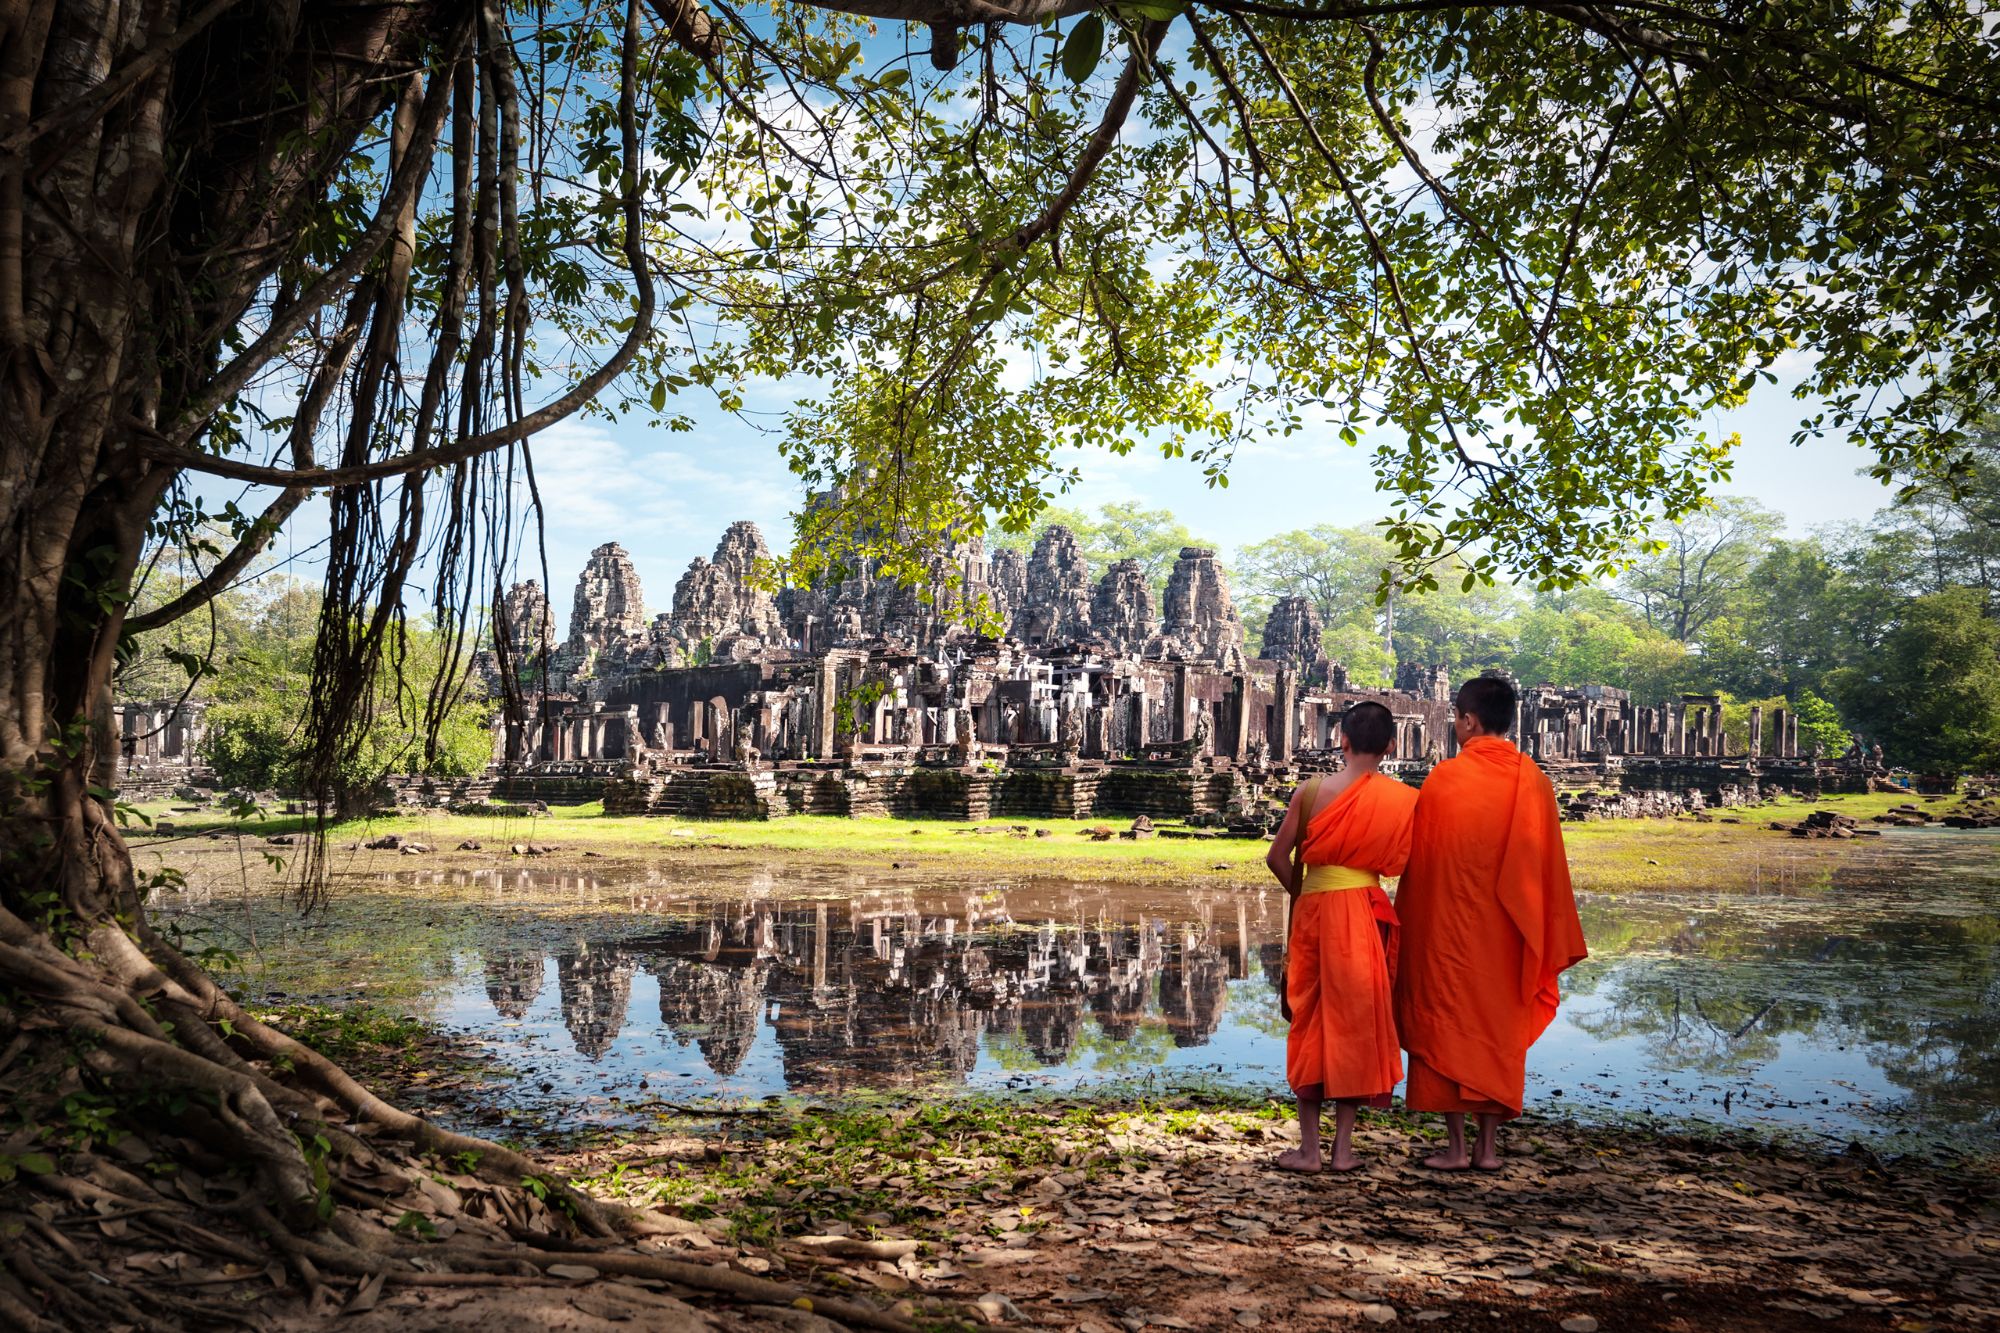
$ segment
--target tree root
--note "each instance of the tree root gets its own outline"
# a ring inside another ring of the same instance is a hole
[[[485,1141],[449,1132],[387,1104],[316,1052],[251,1017],[191,963],[140,926],[144,949],[122,930],[102,925],[88,934],[89,952],[74,957],[0,907],[0,1097],[33,1132],[25,1149],[56,1160],[57,1170],[23,1170],[0,1190],[0,1326],[31,1331],[119,1325],[166,1330],[258,1325],[274,1317],[327,1312],[394,1287],[576,1286],[576,1275],[547,1271],[566,1263],[603,1274],[671,1285],[676,1295],[752,1308],[806,1306],[838,1325],[900,1333],[911,1325],[872,1305],[713,1265],[635,1252],[631,1242],[655,1229],[644,1215],[595,1199],[555,1180],[532,1159]],[[96,1119],[77,1120],[67,1109],[80,1091]],[[454,1172],[443,1163],[463,1154],[471,1165]],[[40,1194],[35,1212],[15,1201]]]
[[[57,1326],[47,1321],[31,1309],[27,1303],[28,1295],[9,1274],[4,1257],[0,1259],[0,1322],[9,1328],[21,1330],[21,1333],[58,1333]]]
[[[816,1314],[857,1327],[886,1330],[890,1333],[913,1333],[914,1326],[894,1315],[874,1307],[837,1298],[810,1296],[794,1287],[739,1272],[721,1265],[696,1264],[652,1256],[615,1253],[597,1253],[586,1256],[529,1252],[520,1256],[539,1267],[560,1263],[579,1263],[606,1273],[661,1280],[755,1304],[788,1306],[804,1296]]]
[[[499,1145],[443,1129],[380,1099],[319,1053],[252,1017],[197,967],[166,942],[153,937],[148,948],[185,991],[187,1003],[207,1022],[227,1021],[239,1039],[263,1058],[288,1061],[298,1076],[312,1084],[351,1115],[382,1128],[422,1150],[449,1157],[470,1152],[478,1162],[480,1174],[514,1183],[530,1177],[542,1180],[550,1192],[559,1196],[586,1231],[607,1238],[633,1234],[636,1229],[630,1211],[592,1198],[558,1180],[547,1179],[536,1162]]]

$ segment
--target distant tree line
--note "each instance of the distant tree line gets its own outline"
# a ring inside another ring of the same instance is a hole
[[[1857,733],[1898,763],[1920,768],[1987,770],[2000,766],[2000,432],[1987,432],[1971,466],[1954,476],[1905,476],[1894,504],[1869,519],[1788,540],[1782,515],[1750,499],[1725,498],[1677,523],[1661,523],[1621,576],[1600,585],[1535,591],[1444,576],[1436,590],[1414,595],[1396,588],[1392,546],[1372,528],[1323,526],[1281,533],[1236,551],[1231,578],[1254,650],[1270,606],[1278,597],[1304,595],[1320,612],[1326,650],[1358,684],[1388,685],[1398,662],[1443,663],[1460,675],[1502,667],[1527,684],[1611,684],[1650,701],[1689,691],[1726,695],[1725,725],[1740,746],[1746,739],[1749,706],[1791,706],[1801,717],[1801,743],[1838,756]],[[1052,508],[1023,545],[1057,522],[1074,529],[1095,574],[1121,555],[1142,559],[1158,589],[1182,545],[1209,545],[1167,511],[1123,502],[1089,514]]]
[[[266,568],[218,595],[198,613],[134,639],[117,678],[120,699],[138,701],[194,697],[208,703],[208,727],[201,757],[225,786],[292,792],[300,791],[305,705],[322,602],[317,586]],[[447,712],[433,752],[427,758],[421,712],[431,689],[455,689],[464,671],[445,672],[445,646],[427,624],[412,624],[400,658],[384,659],[368,697],[369,722],[344,760],[334,798],[341,813],[364,809],[383,778],[393,773],[426,772],[446,777],[476,774],[491,759],[490,708],[474,679]],[[168,601],[197,578],[210,552],[199,539],[185,548],[162,549],[142,590],[139,610]]]

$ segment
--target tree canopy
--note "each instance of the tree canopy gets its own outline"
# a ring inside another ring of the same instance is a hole
[[[1706,412],[1736,403],[1790,351],[1806,352],[1804,434],[1843,428],[1878,448],[1883,473],[1953,467],[1992,375],[1982,245],[1992,238],[1993,41],[1973,8],[1890,5],[1623,6],[1175,3],[1061,17],[1083,6],[1031,6],[935,48],[952,74],[864,74],[871,44],[859,41],[782,164],[747,116],[729,120],[737,155],[726,185],[766,250],[742,366],[819,375],[832,389],[796,414],[786,448],[809,477],[844,484],[856,510],[895,508],[924,533],[991,511],[1020,527],[1064,476],[1052,446],[1149,447],[1194,457],[1220,485],[1236,440],[1299,430],[1370,444],[1393,515],[1388,534],[1417,584],[1451,561],[1553,587],[1608,572],[1658,520],[1683,517],[1728,470],[1732,442],[1703,433]],[[897,19],[930,16],[927,5],[896,0],[857,8]]]
[[[1749,704],[1794,708],[1801,721],[1801,744],[1842,755],[1857,733],[1896,764],[1981,771],[2000,756],[2000,715],[1994,714],[2000,614],[1987,579],[1993,565],[1994,435],[1980,432],[1974,466],[1956,481],[1921,478],[1870,520],[1785,539],[1782,514],[1734,499],[1655,530],[1652,549],[1614,581],[1527,596],[1515,587],[1446,580],[1437,588],[1378,597],[1380,574],[1393,566],[1393,551],[1376,530],[1326,527],[1282,533],[1239,549],[1235,566],[1253,644],[1264,613],[1279,596],[1306,596],[1322,617],[1324,650],[1360,685],[1389,685],[1399,664],[1441,664],[1461,675],[1501,666],[1527,684],[1608,685],[1629,690],[1644,704],[1689,691],[1725,696],[1725,726],[1747,739]]]

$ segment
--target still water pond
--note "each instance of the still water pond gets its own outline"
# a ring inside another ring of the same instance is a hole
[[[1272,891],[1015,880],[942,887],[904,875],[754,874],[726,884],[632,861],[586,870],[419,871],[341,885],[326,910],[303,920],[281,901],[211,885],[154,904],[163,920],[237,956],[224,971],[254,998],[365,1000],[420,1014],[468,1035],[519,1074],[504,1094],[509,1119],[544,1127],[637,1122],[659,1101],[940,1087],[1066,1089],[1109,1082],[1209,1080],[1281,1088],[1283,1030],[1275,991],[1284,898]],[[2000,1150],[2000,838],[1974,832],[1898,831],[1810,881],[1780,876],[1725,894],[1586,897],[1579,902],[1594,957],[1567,975],[1562,1015],[1530,1056],[1529,1099],[1544,1109],[1588,1114],[1686,1117],[1900,1147]]]

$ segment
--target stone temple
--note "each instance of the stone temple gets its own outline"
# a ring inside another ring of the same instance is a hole
[[[1051,526],[1026,556],[967,540],[932,562],[929,587],[905,588],[864,567],[838,583],[773,591],[767,580],[768,548],[754,524],[737,522],[678,579],[669,611],[647,620],[638,572],[618,543],[597,547],[577,580],[566,637],[556,640],[542,589],[527,582],[506,594],[502,620],[519,709],[496,725],[495,767],[481,783],[403,783],[404,800],[605,800],[607,811],[762,818],[794,813],[1078,817],[1138,814],[1254,826],[1300,774],[1337,765],[1337,724],[1343,708],[1366,698],[1388,705],[1398,724],[1394,772],[1413,782],[1456,749],[1449,708],[1455,682],[1443,668],[1404,663],[1391,690],[1356,688],[1322,649],[1319,616],[1305,597],[1279,599],[1262,629],[1262,657],[1252,657],[1225,573],[1211,549],[1183,548],[1157,609],[1140,565],[1118,560],[1094,581],[1072,532]],[[1705,695],[1646,705],[1611,687],[1525,689],[1516,738],[1559,782],[1596,791],[1573,815],[1654,813],[1752,796],[1775,781],[1813,791],[1838,780],[1798,756],[1796,718],[1752,714],[1750,753],[1725,754],[1720,700]],[[499,652],[480,662],[499,695]]]

